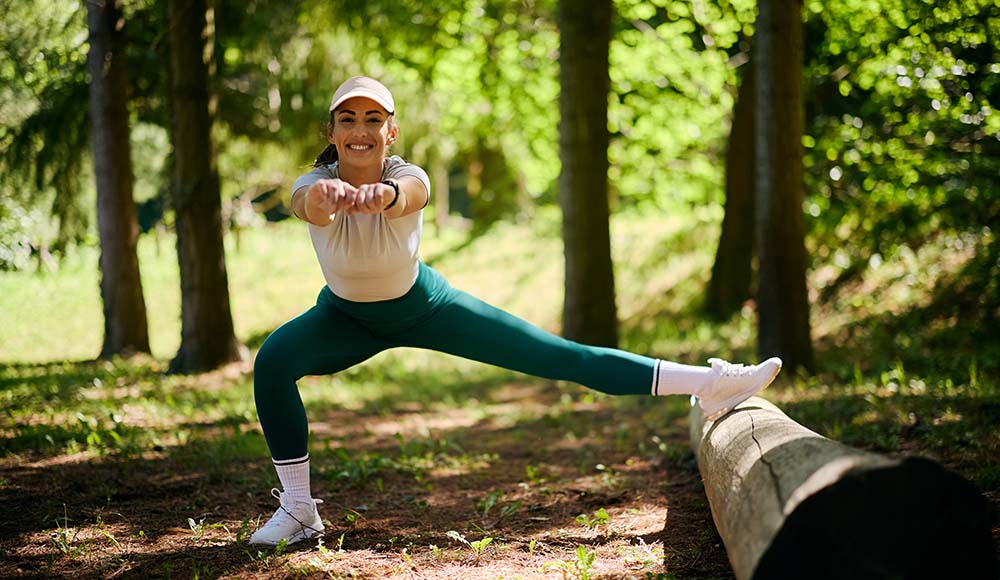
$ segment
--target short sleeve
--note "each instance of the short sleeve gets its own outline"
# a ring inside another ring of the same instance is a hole
[[[332,179],[334,176],[329,166],[323,166],[317,167],[296,179],[292,188],[292,194],[302,188],[308,187],[321,179]]]
[[[425,187],[428,195],[427,202],[424,207],[429,203],[431,191],[430,181],[428,176],[424,169],[416,165],[408,163],[398,156],[391,156],[388,160],[386,168],[383,174],[385,178],[398,179],[405,176],[410,176],[415,177],[421,181]]]

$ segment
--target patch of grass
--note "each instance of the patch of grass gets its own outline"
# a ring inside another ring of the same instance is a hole
[[[363,489],[367,487],[370,482],[375,482],[381,490],[381,478],[377,475],[394,465],[390,459],[379,454],[371,454],[363,453],[355,454],[340,446],[333,451],[331,459],[324,455],[316,460],[318,476],[324,478],[335,481],[338,485],[348,485]]]

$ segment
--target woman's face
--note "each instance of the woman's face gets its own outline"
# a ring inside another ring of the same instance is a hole
[[[387,149],[396,139],[397,130],[390,120],[390,116],[384,108],[373,100],[363,97],[354,97],[344,102],[334,111],[332,131],[329,136],[330,143],[336,146],[340,162],[354,165],[381,164]]]

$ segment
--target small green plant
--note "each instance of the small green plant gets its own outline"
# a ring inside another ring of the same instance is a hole
[[[192,518],[188,517],[187,520],[188,524],[194,535],[194,539],[196,542],[200,540],[203,535],[205,531],[204,520],[203,518],[197,522]]]
[[[581,545],[576,548],[576,558],[572,560],[553,562],[549,562],[543,565],[543,570],[555,569],[560,571],[564,579],[585,580],[591,580],[591,569],[597,557],[597,552],[587,550],[586,547]]]
[[[273,549],[272,551],[264,550],[257,550],[254,552],[246,551],[244,552],[252,562],[256,562],[266,566],[270,563],[273,558],[279,557],[286,551],[288,544],[287,539],[282,539]]]
[[[409,495],[404,497],[404,501],[409,504],[413,507],[417,514],[423,514],[427,509],[429,504],[426,499],[424,499]]]
[[[608,524],[610,520],[610,516],[604,508],[600,508],[594,512],[593,517],[589,516],[586,514],[581,514],[574,520],[579,524],[591,529],[593,529],[599,526]]]
[[[476,541],[469,542],[461,533],[452,530],[447,532],[446,535],[457,542],[469,547],[473,552],[473,553],[477,562],[487,548],[492,543],[493,538],[488,536]]]
[[[106,537],[115,547],[120,548],[122,547],[118,540],[106,530],[101,529],[100,533]]]
[[[279,556],[283,554],[287,549],[288,543],[287,539],[282,538],[279,542],[275,547],[273,552],[274,556]]]
[[[228,527],[222,522],[211,524],[204,524],[204,518],[202,518],[196,523],[194,519],[189,517],[187,520],[189,526],[194,536],[193,540],[197,542],[201,540],[207,530],[212,529],[218,529],[220,528],[224,530],[228,533],[229,531]]]
[[[332,552],[325,546],[322,535],[317,538],[317,550],[324,555],[328,555]],[[346,533],[342,533],[339,537],[337,543],[335,553],[343,553],[344,551],[343,546],[345,538]]]
[[[78,529],[70,533],[70,529],[68,525],[68,515],[64,515],[64,521],[61,526],[56,519],[56,530],[49,536],[49,543],[62,554],[74,557],[82,554],[82,549],[74,544],[76,537],[79,532]]]
[[[236,544],[242,544],[246,543],[248,539],[249,527],[251,519],[249,518],[244,518],[241,523],[240,527],[236,533],[235,540]]]
[[[529,464],[525,466],[525,477],[533,484],[539,485],[547,482],[548,478],[543,467]]]
[[[335,464],[325,468],[320,472],[322,476],[342,482],[362,490],[372,481],[376,481],[380,490],[382,484],[379,475],[381,471],[392,465],[391,460],[379,454],[371,454],[363,453],[356,457],[343,447],[339,447],[334,450]]]
[[[649,546],[640,536],[638,545],[627,546],[622,553],[624,562],[627,567],[634,571],[644,571],[654,566],[663,561],[664,554],[662,546]]]
[[[504,493],[502,490],[495,490],[488,493],[486,497],[477,503],[477,507],[484,527],[488,529],[498,524],[500,521],[518,511],[522,507],[522,502],[518,500],[501,505]],[[491,521],[489,518],[491,511],[499,505],[499,514]]]
[[[532,555],[534,554],[534,551],[537,544],[537,540],[533,539],[529,541],[529,554]]]

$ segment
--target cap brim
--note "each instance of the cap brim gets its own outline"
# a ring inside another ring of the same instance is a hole
[[[348,92],[331,103],[330,111],[334,110],[347,100],[357,97],[364,97],[373,100],[385,109],[389,114],[394,114],[394,108],[392,103],[387,102],[385,98],[374,91],[366,90],[362,88],[358,88]]]

